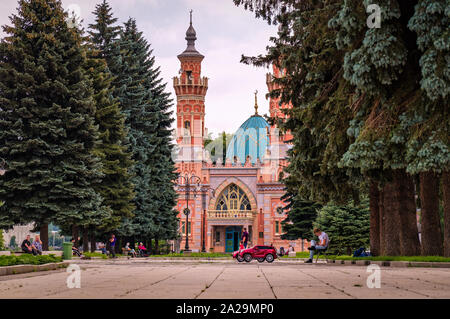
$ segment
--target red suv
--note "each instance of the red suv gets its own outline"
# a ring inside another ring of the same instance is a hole
[[[277,257],[277,252],[273,246],[258,245],[251,248],[246,249],[234,252],[233,254],[233,258],[236,258],[239,263],[244,261],[249,262],[254,258],[260,262],[264,262],[265,260],[270,263],[274,261]]]

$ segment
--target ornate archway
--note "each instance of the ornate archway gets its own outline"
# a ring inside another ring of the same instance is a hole
[[[235,184],[236,188],[233,187],[233,193],[241,191],[244,194],[242,195],[238,195],[238,201],[237,203],[239,206],[234,210],[241,210],[239,203],[243,203],[244,197],[242,196],[244,195],[250,206],[250,210],[246,207],[241,211],[257,211],[257,204],[256,199],[254,195],[251,191],[243,182],[238,179],[233,177],[226,180],[218,187],[216,188],[215,193],[220,195],[210,199],[208,208],[209,212],[217,210],[217,205],[221,199],[225,199],[222,196],[226,190],[231,190],[231,186]],[[229,206],[226,210],[230,210]]]

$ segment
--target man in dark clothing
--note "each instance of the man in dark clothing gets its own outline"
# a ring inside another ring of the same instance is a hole
[[[115,251],[115,247],[116,239],[114,234],[112,234],[110,239],[109,242],[110,242],[109,249],[110,253],[112,257],[112,258],[116,258]]]
[[[242,240],[245,248],[247,248],[248,241],[249,235],[245,227],[243,230]]]
[[[34,254],[32,255],[37,255],[37,252],[33,245],[31,244],[30,239],[30,235],[27,235],[26,239],[22,242],[21,247],[23,252],[25,253]]]

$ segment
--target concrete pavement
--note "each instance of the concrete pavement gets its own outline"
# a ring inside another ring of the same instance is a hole
[[[249,264],[245,263],[187,261],[183,262],[166,262],[143,260],[93,260],[91,261],[72,261],[81,267],[81,288],[68,289],[66,281],[69,275],[65,269],[45,272],[0,277],[0,298],[165,298],[188,299],[221,298],[263,299],[284,298],[292,299],[327,298],[450,298],[450,269],[428,268],[405,268],[381,267],[381,288],[368,288],[366,282],[369,274],[366,267],[356,266],[342,266],[322,264],[288,264],[275,261],[273,264],[253,262]]]

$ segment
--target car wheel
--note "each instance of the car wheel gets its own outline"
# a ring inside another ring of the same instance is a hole
[[[265,261],[265,258],[257,258],[257,261],[261,263]]]
[[[268,254],[265,259],[266,259],[267,262],[272,263],[274,260],[274,256],[272,254]]]
[[[243,256],[243,257],[246,262],[251,262],[253,258],[252,258],[251,254],[248,254],[248,253]]]
[[[241,256],[239,255],[238,254],[236,258],[238,262],[243,262],[244,260],[245,259]]]

